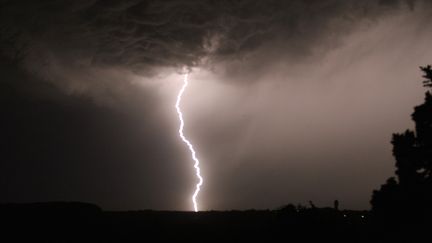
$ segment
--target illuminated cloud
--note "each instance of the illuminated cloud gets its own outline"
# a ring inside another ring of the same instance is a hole
[[[371,21],[399,9],[407,9],[414,7],[412,1],[340,1],[336,0],[318,1],[282,1],[278,0],[264,1],[255,0],[239,1],[181,0],[162,1],[140,0],[112,1],[48,1],[40,2],[24,1],[6,1],[1,8],[1,31],[8,36],[15,36],[23,46],[27,65],[36,70],[52,66],[66,69],[101,68],[117,68],[131,70],[142,75],[151,76],[157,74],[157,69],[163,67],[181,68],[185,66],[209,65],[222,62],[236,60],[248,63],[248,55],[256,51],[266,53],[260,58],[273,57],[279,53],[292,58],[302,58],[321,48],[327,49],[337,45],[340,36],[355,29],[358,24],[365,20]],[[283,48],[273,49],[275,45]]]

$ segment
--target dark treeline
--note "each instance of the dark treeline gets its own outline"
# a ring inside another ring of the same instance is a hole
[[[200,242],[253,241],[269,242],[281,239],[308,242],[327,239],[336,242],[360,242],[369,241],[375,233],[370,226],[371,216],[367,211],[342,211],[332,208],[312,208],[287,206],[277,210],[216,211],[199,212],[151,211],[107,212],[92,204],[80,203],[52,202],[54,203],[20,204],[6,204],[0,205],[1,222],[3,226],[1,237],[9,240],[4,242],[144,242],[177,241]]]
[[[112,212],[104,211],[92,204],[55,202],[55,203],[21,204],[0,204],[1,242],[171,242],[176,241],[185,242],[284,242],[419,242],[424,236],[417,231],[427,232],[426,225],[400,224],[396,226],[382,223],[371,212],[365,211],[338,210],[334,208],[317,208],[289,205],[277,210],[215,211],[199,212],[153,211],[149,210],[145,211]]]

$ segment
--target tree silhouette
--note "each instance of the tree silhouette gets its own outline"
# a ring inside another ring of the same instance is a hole
[[[420,69],[426,74],[422,76],[424,77],[425,78],[427,79],[423,81],[423,85],[426,87],[432,87],[432,70],[431,65],[428,65],[424,67],[420,67]]]
[[[409,217],[424,218],[428,215],[431,215],[432,203],[432,96],[429,90],[425,95],[425,99],[424,103],[416,107],[412,115],[412,119],[415,123],[415,131],[407,130],[403,133],[399,133],[393,134],[392,142],[393,146],[393,155],[396,161],[396,170],[397,180],[393,177],[388,179],[386,184],[382,185],[380,189],[373,192],[371,203],[373,212],[377,215],[389,217],[400,216],[405,218]],[[420,68],[424,73],[423,77],[427,79],[422,84],[428,88],[432,88],[432,70],[430,65]]]

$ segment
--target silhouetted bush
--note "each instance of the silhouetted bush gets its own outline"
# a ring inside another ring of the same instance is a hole
[[[415,122],[415,131],[407,130],[403,133],[399,134],[393,134],[392,145],[393,143],[393,155],[396,161],[396,173],[397,179],[393,177],[389,179],[379,190],[375,190],[371,199],[372,209],[375,215],[387,219],[398,218],[402,220],[411,219],[425,219],[431,215],[432,201],[432,96],[429,90],[425,95],[425,99],[424,103],[416,107],[411,119]],[[428,88],[432,87],[432,70],[430,65],[424,67],[420,67],[424,73],[423,77],[428,80],[423,81],[423,85]]]

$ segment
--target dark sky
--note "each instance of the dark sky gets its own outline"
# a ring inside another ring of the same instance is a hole
[[[428,1],[370,1],[325,0],[321,1],[201,0],[154,1],[136,0],[115,1],[90,0],[40,1],[0,0],[0,135],[0,198],[1,202],[83,201],[96,203],[106,209],[147,209],[192,210],[190,198],[196,181],[189,152],[177,135],[178,121],[174,106],[185,66],[190,72],[190,83],[182,103],[186,123],[185,132],[196,148],[205,180],[198,200],[201,210],[219,209],[275,208],[288,203],[306,203],[312,199],[317,206],[329,206],[337,198],[342,208],[367,209],[373,188],[377,188],[394,172],[390,141],[392,133],[411,128],[410,114],[424,96],[418,66],[432,63],[432,28],[432,4]]]

